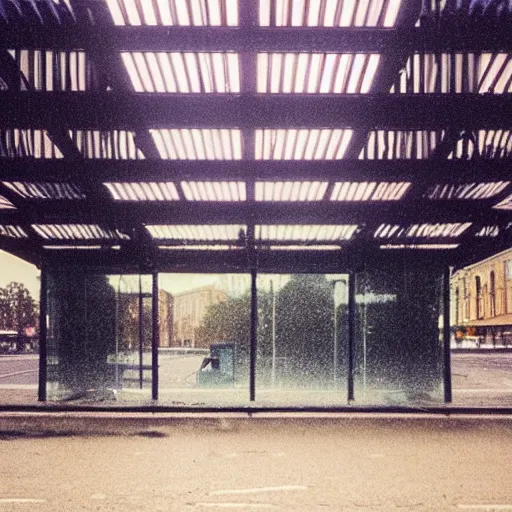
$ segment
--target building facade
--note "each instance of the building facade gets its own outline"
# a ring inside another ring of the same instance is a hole
[[[174,318],[173,341],[173,346],[188,347],[196,347],[196,332],[200,325],[207,310],[210,306],[226,300],[227,298],[227,293],[213,285],[208,285],[197,289],[174,295]]]
[[[476,338],[479,343],[512,344],[512,248],[475,264],[464,268],[458,271],[452,276],[451,285],[451,297],[452,301],[451,321],[458,339],[465,337]]]

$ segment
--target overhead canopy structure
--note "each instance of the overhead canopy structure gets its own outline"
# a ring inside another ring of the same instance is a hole
[[[299,265],[329,264],[408,254],[459,264],[472,262],[512,245],[512,6],[510,1],[394,0],[0,0],[0,247],[33,263],[79,262],[147,270],[206,263],[214,268],[251,261]]]

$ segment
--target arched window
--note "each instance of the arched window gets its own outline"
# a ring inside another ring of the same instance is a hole
[[[491,271],[490,276],[490,316],[492,317],[496,316],[496,303],[495,282],[495,275],[494,271]]]
[[[476,318],[482,318],[483,314],[482,301],[482,291],[481,280],[480,276],[476,276],[475,278],[476,300]]]

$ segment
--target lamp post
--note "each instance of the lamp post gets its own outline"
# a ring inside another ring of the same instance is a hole
[[[333,381],[336,386],[337,381],[338,365],[338,342],[336,305],[336,283],[342,283],[346,284],[346,279],[337,279],[330,282],[333,287],[333,333],[334,331],[333,340]]]

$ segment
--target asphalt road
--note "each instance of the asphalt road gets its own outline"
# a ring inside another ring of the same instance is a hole
[[[222,510],[329,511],[413,511],[417,512],[470,511],[512,511],[512,419],[398,419],[382,418],[376,419],[350,419],[336,423],[320,421],[316,424],[262,425],[255,421],[253,425],[238,427],[227,419],[217,428],[186,424],[128,435],[105,437],[20,437],[4,432],[0,439],[0,511],[29,512],[95,511],[137,512]]]
[[[454,405],[501,405],[512,406],[512,353],[498,353],[490,351],[485,353],[452,353],[452,381]],[[247,402],[247,393],[241,392],[235,397],[230,398],[228,393],[223,393],[216,390],[202,390],[194,389],[196,372],[200,366],[203,356],[186,355],[178,357],[160,356],[160,378],[161,398],[165,400],[166,392],[170,402],[175,401],[189,403],[211,402],[214,395],[226,405]],[[35,397],[38,372],[38,355],[22,355],[20,356],[0,356],[0,404],[2,400],[2,394],[10,390],[18,388],[32,389]],[[330,398],[324,394],[316,398],[309,394],[304,400],[324,400],[326,405],[332,405],[339,400],[335,394]],[[283,395],[279,400],[294,400],[301,402],[304,397],[296,395],[288,397]],[[131,385],[137,384],[135,378]],[[271,396],[268,404],[272,403]],[[137,372],[132,372],[135,377]],[[146,389],[146,395],[150,390]]]

